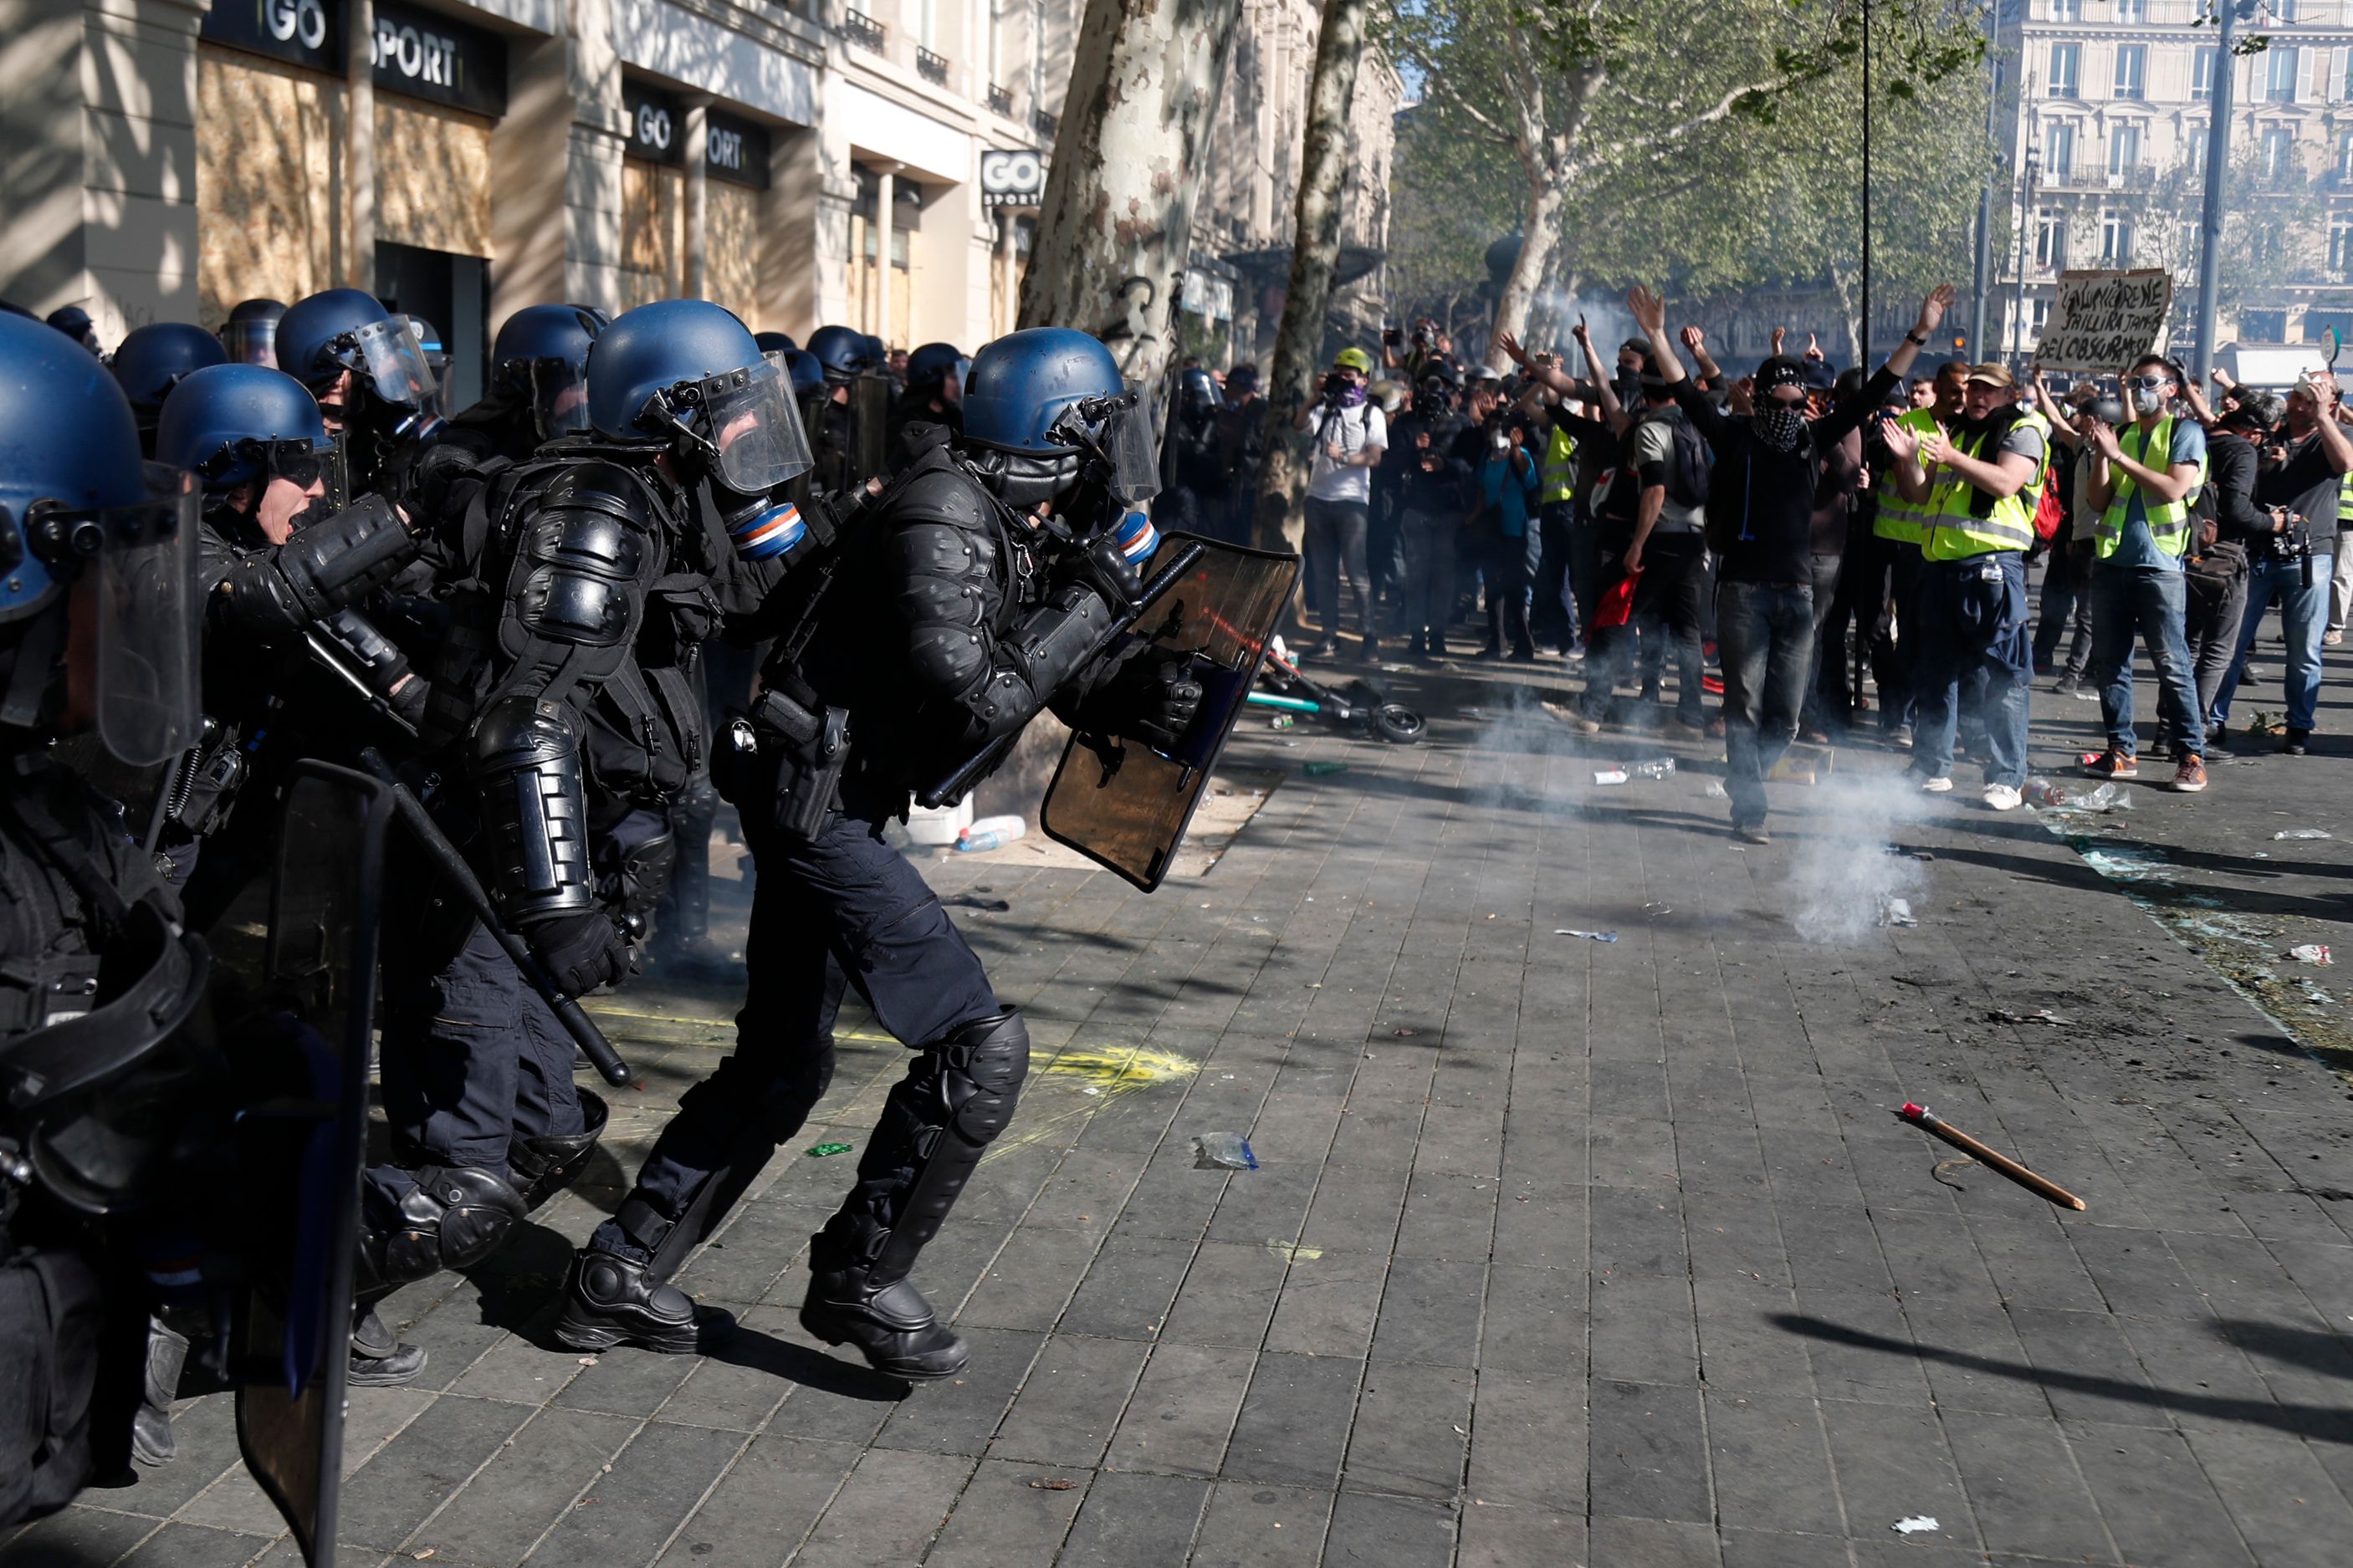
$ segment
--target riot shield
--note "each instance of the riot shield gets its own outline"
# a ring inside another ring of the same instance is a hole
[[[239,1237],[246,1275],[231,1355],[240,1450],[249,1471],[288,1521],[307,1563],[322,1566],[333,1561],[355,1248],[386,834],[395,805],[388,787],[364,774],[312,761],[300,766],[287,797],[274,877],[266,888],[257,884],[214,931],[227,977],[220,1015],[242,1089],[235,1158],[250,1206]]]
[[[1040,820],[1046,835],[1090,858],[1149,893],[1160,886],[1259,669],[1263,650],[1299,571],[1299,558],[1176,534],[1164,538],[1156,560],[1193,543],[1203,547],[1198,561],[1147,602],[1133,629],[1159,649],[1192,655],[1203,695],[1198,717],[1176,746],[1165,753],[1140,741],[1081,733],[1071,737],[1044,798]]]

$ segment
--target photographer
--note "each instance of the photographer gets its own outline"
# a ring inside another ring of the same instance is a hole
[[[2211,712],[2222,679],[2236,653],[2246,605],[2252,547],[2272,531],[2272,520],[2254,501],[2261,447],[2270,439],[2281,412],[2281,400],[2271,394],[2247,391],[2212,425],[2209,447],[2208,508],[2186,567],[2186,629],[2201,715]],[[2209,754],[2223,754],[2225,741],[2219,724],[2207,729]]]
[[[2353,468],[2353,445],[2332,416],[2338,395],[2334,376],[2324,371],[2301,379],[2287,399],[2282,437],[2264,448],[2253,499],[2271,516],[2272,531],[2257,537],[2252,549],[2248,596],[2236,657],[2223,676],[2206,719],[2219,733],[2227,726],[2230,707],[2263,614],[2275,600],[2281,607],[2287,646],[2285,755],[2305,756],[2316,717],[2330,576],[2337,542],[2339,477]]]
[[[2147,648],[2159,682],[2160,737],[2169,737],[2176,762],[2173,789],[2191,794],[2205,789],[2204,733],[2186,639],[2184,558],[2189,552],[2192,527],[2189,510],[2202,488],[2208,466],[2206,433],[2194,420],[2173,414],[2184,379],[2169,361],[2151,353],[2137,361],[2121,378],[2133,422],[2120,428],[2095,414],[2088,423],[2089,500],[2099,511],[2091,582],[2094,632],[2090,674],[2099,690],[2108,741],[2105,754],[2084,769],[2095,777],[2118,780],[2137,777],[2132,658],[2136,632]]]
[[[1319,619],[1322,636],[1311,657],[1334,658],[1339,653],[1339,580],[1343,573],[1355,596],[1364,658],[1377,657],[1377,640],[1366,555],[1371,470],[1379,465],[1388,442],[1385,416],[1366,395],[1373,360],[1364,350],[1352,346],[1340,351],[1324,382],[1320,399],[1303,407],[1293,420],[1294,429],[1315,432],[1304,516],[1306,553],[1312,571],[1308,598]]]
[[[1528,622],[1528,522],[1536,504],[1538,468],[1529,442],[1529,420],[1515,408],[1503,407],[1491,416],[1484,433],[1490,448],[1479,469],[1481,506],[1477,522],[1483,547],[1488,636],[1482,658],[1504,657],[1504,644],[1510,642],[1508,658],[1514,662],[1534,662],[1535,652]]]

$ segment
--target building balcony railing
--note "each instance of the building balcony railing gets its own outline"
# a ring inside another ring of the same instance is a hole
[[[1055,139],[1059,132],[1059,117],[1043,110],[1033,110],[1031,120],[1033,129],[1039,137],[1049,141]]]
[[[2145,191],[2153,188],[2156,179],[2156,172],[2153,164],[2138,163],[2119,167],[2111,167],[2105,175],[2105,183],[2107,189]]]
[[[987,92],[987,103],[991,111],[1007,118],[1011,118],[1014,110],[1014,96],[1011,89],[993,82],[988,85]]]
[[[860,47],[878,54],[886,52],[888,31],[886,26],[864,12],[852,8],[844,8],[839,30],[849,42]]]
[[[945,86],[950,75],[950,63],[946,58],[929,49],[919,47],[916,50],[916,67],[920,75],[935,85]]]

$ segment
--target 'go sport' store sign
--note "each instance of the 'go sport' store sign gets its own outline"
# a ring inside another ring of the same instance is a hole
[[[686,112],[681,99],[664,89],[625,75],[622,97],[630,132],[626,154],[640,161],[671,166],[682,166],[686,156]],[[766,128],[712,109],[706,110],[706,174],[711,177],[763,190],[769,185],[770,137]]]
[[[378,0],[371,45],[374,86],[382,90],[427,100],[495,117],[507,108],[506,44],[498,36],[427,10]],[[347,14],[342,0],[218,0],[201,26],[200,36],[208,41],[268,56],[339,77],[345,73]]]

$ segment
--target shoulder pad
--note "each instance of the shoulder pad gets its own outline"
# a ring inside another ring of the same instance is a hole
[[[901,571],[908,575],[955,579],[986,579],[996,555],[993,539],[979,531],[928,521],[903,524],[891,531],[890,540],[892,559]]]

